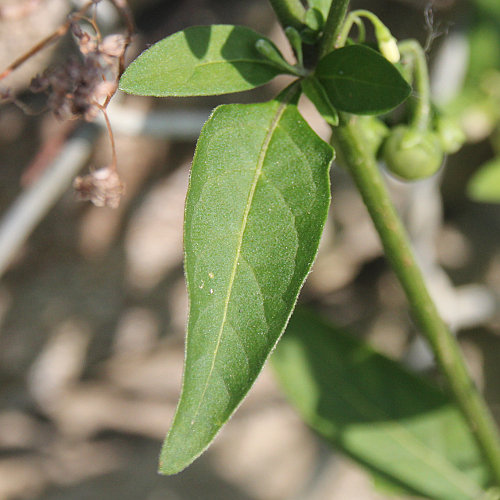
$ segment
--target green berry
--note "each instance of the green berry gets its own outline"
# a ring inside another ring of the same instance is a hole
[[[458,151],[464,143],[466,139],[464,131],[455,120],[445,117],[438,117],[435,121],[435,127],[436,133],[440,141],[443,151],[448,154],[452,154]]]
[[[431,176],[438,171],[443,161],[444,154],[439,140],[436,134],[428,130],[423,131],[403,125],[399,125],[393,129],[383,145],[383,157],[389,171],[399,177],[406,180],[416,180]]]

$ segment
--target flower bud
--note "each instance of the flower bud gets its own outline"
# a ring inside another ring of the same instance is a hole
[[[375,34],[381,54],[391,63],[397,63],[400,59],[400,53],[397,45],[397,41],[392,35],[387,27],[381,23],[376,23],[378,24],[374,24],[375,30]]]
[[[400,59],[400,55],[396,40],[396,39],[392,37],[389,39],[383,41],[379,43],[379,49],[382,54],[389,62],[393,63],[397,63]]]

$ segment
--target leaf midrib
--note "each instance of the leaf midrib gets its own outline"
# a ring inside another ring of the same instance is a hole
[[[442,455],[432,448],[423,442],[403,425],[397,421],[393,421],[390,428],[383,428],[382,432],[391,437],[416,458],[422,462],[433,466],[443,478],[447,479],[450,483],[472,498],[480,494],[481,490],[480,486],[472,480],[452,463],[443,459]],[[371,405],[356,405],[351,399],[350,404],[357,409],[362,416],[372,415],[378,412],[380,416],[390,421],[390,417],[382,410],[378,407]],[[350,400],[344,396],[343,400]]]
[[[350,76],[338,75],[332,75],[330,76],[319,76],[320,79],[333,82],[338,81],[342,81],[352,83],[357,83],[368,84],[373,87],[379,88],[396,89],[401,89],[402,87],[398,85],[387,83],[380,83],[367,79],[366,80]]]
[[[287,105],[287,102],[281,102],[277,110],[276,114],[267,132],[261,147],[254,176],[252,182],[242,220],[241,229],[238,238],[236,253],[232,268],[226,296],[221,324],[218,334],[212,362],[201,397],[191,422],[193,426],[203,402],[213,374],[223,334],[227,319],[227,315],[231,296],[240,258],[244,235],[257,184],[262,173],[264,163],[269,145],[283,113]]]

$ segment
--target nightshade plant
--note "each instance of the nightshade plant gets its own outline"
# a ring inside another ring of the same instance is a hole
[[[292,75],[296,79],[274,99],[264,103],[223,105],[215,109],[203,128],[195,151],[185,209],[185,271],[190,303],[182,393],[173,422],[161,452],[160,473],[173,474],[182,470],[203,452],[246,395],[287,326],[301,288],[315,258],[330,203],[329,167],[335,150],[316,135],[296,108],[302,92],[310,99],[331,128],[338,160],[350,171],[380,235],[386,254],[408,297],[416,321],[433,350],[456,402],[387,359],[337,332],[312,315],[298,311],[274,357],[277,374],[291,400],[312,427],[391,484],[431,498],[464,499],[480,498],[490,486],[500,483],[500,453],[496,428],[482,399],[471,382],[458,347],[431,300],[379,171],[377,156],[383,158],[388,169],[402,179],[418,179],[431,175],[440,167],[445,153],[457,150],[461,138],[437,125],[443,117],[431,107],[425,54],[416,41],[397,42],[384,24],[370,11],[347,12],[348,0],[310,0],[306,9],[299,0],[270,0],[296,56],[295,64],[289,63],[271,41],[247,27],[223,25],[189,27],[151,46],[130,65],[121,78],[120,89],[133,94],[156,96],[204,96],[244,91],[264,84],[280,74]],[[386,114],[405,102],[407,120],[390,129],[376,115]],[[374,26],[376,49],[365,43],[365,20]],[[349,37],[353,24],[357,26],[357,40]]]

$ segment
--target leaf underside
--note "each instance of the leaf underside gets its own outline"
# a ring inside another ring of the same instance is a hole
[[[160,460],[160,472],[166,474],[178,473],[203,452],[246,395],[280,336],[295,304],[299,291],[315,257],[329,206],[330,195],[328,170],[334,151],[311,130],[294,105],[272,101],[264,104],[228,105],[218,107],[203,128],[194,157],[185,213],[185,270],[190,303],[183,388],[174,421],[164,444]]]
[[[380,477],[415,494],[438,500],[472,500],[480,497],[483,486],[488,483],[488,474],[479,451],[460,412],[445,395],[423,380],[405,370],[397,363],[376,352],[352,336],[330,326],[311,314],[299,309],[294,314],[272,360],[278,379],[289,400],[295,405],[305,422],[334,445],[342,449]]]
[[[163,97],[170,96],[190,96],[215,95],[248,90],[266,83],[284,71],[265,58],[256,50],[255,43],[266,37],[244,26],[222,25],[195,26],[176,33],[158,42],[145,51],[129,65],[120,80],[120,89],[133,94]]]
[[[323,86],[333,106],[338,110],[358,114],[379,114],[384,113],[396,107],[409,97],[411,88],[401,75],[395,66],[377,52],[363,45],[355,44],[332,51],[319,61],[315,74]]]

